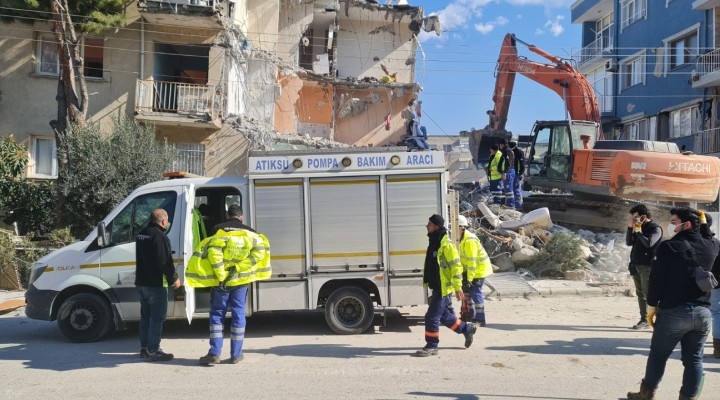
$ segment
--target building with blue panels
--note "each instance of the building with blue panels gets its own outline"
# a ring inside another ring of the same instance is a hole
[[[716,27],[715,18],[720,12],[720,0],[579,0],[571,5],[572,23],[582,24],[582,48],[574,57],[580,70],[592,82],[602,113],[602,124],[606,136],[617,139],[643,139],[675,142],[680,146],[697,153],[720,153],[720,129],[719,108],[716,96],[720,87],[720,50],[715,50],[720,37],[720,27]]]

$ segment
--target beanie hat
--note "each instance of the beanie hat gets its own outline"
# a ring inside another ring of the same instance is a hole
[[[441,226],[439,227],[444,227],[445,221],[443,217],[437,214],[433,214],[429,219],[429,221],[436,225]]]

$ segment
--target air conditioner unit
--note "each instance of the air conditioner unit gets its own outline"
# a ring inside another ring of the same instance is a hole
[[[610,60],[606,60],[605,65],[605,71],[610,72],[617,72],[618,70],[618,68],[616,62],[612,59],[608,59]]]

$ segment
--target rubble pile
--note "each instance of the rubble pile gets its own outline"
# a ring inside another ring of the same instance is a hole
[[[542,208],[525,213],[494,204],[488,192],[476,192],[460,189],[460,197],[466,199],[460,203],[460,212],[472,222],[470,229],[478,235],[490,257],[496,271],[503,272],[517,271],[522,274],[531,277],[561,277],[565,279],[609,283],[625,284],[628,279],[627,268],[630,249],[625,243],[625,232],[594,232],[584,229],[572,230],[553,223],[548,208]]]

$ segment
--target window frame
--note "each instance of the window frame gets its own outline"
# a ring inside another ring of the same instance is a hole
[[[620,84],[621,92],[640,85],[644,85],[646,82],[646,51],[644,48],[643,50],[626,58],[619,63],[620,78],[621,80]],[[635,83],[632,82],[632,78],[637,75],[632,66],[634,63],[640,61],[640,66],[639,81]],[[631,67],[630,71],[626,73],[626,67]],[[630,78],[630,82],[629,86],[627,81],[628,75]]]
[[[668,112],[668,138],[671,139],[686,137],[691,136],[694,132],[698,132],[702,125],[702,118],[700,112],[700,104],[695,104],[690,106],[676,109]],[[683,134],[677,134],[682,132],[682,127],[678,130],[681,132],[675,133],[674,131],[673,116],[687,110],[689,112],[689,116],[688,120],[690,125],[689,128],[689,133]]]
[[[623,140],[649,140],[650,136],[649,128],[650,124],[648,118],[638,118],[623,123],[621,132]],[[637,126],[638,133],[638,137],[634,138],[629,136],[625,137],[626,129],[633,126]]]
[[[700,28],[700,22],[693,25],[663,39],[665,50],[665,71],[664,76],[667,76],[668,71],[692,64],[692,58],[697,59],[699,54]],[[680,41],[688,38],[694,36],[696,41],[696,47],[691,49],[694,53],[685,57],[685,61],[684,64],[674,65],[674,60],[675,56],[674,51],[674,45]]]
[[[61,68],[59,64],[60,60],[59,54],[57,51],[57,47],[52,34],[47,34],[42,32],[38,32],[37,37],[37,45],[35,51],[36,60],[37,60],[34,74],[40,76],[55,77],[59,76]],[[57,72],[55,73],[42,71],[43,61],[43,47],[45,43],[50,43],[45,39],[50,38],[53,45],[54,45],[56,57],[56,66]],[[86,79],[93,80],[100,80],[104,79],[105,71],[105,51],[104,43],[105,39],[101,37],[91,36],[82,36],[80,39],[80,51],[81,57],[85,58],[86,39],[99,40],[103,42],[102,51],[102,64],[101,76],[88,76],[86,73],[87,66],[83,65],[84,68],[83,73]]]
[[[29,159],[27,177],[41,179],[57,179],[58,175],[58,164],[56,143],[54,136],[44,135],[30,135],[29,142],[30,140]],[[40,140],[48,140],[52,142],[51,159],[51,174],[38,173],[36,169],[38,164],[37,152],[40,146],[36,143]]]
[[[642,19],[647,19],[647,0],[621,0],[619,5],[620,9],[620,17],[621,31],[629,26]],[[632,12],[631,16],[629,12],[630,7],[627,6],[632,3],[633,12]]]

